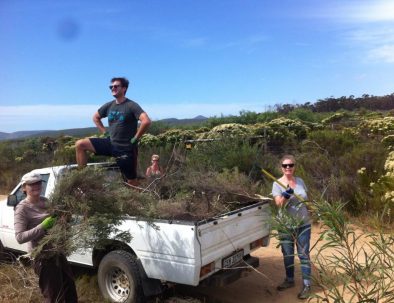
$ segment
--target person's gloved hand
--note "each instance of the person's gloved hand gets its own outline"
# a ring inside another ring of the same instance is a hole
[[[282,196],[286,199],[289,199],[290,198],[293,193],[294,195],[294,190],[288,186],[286,190],[287,191],[282,192]]]
[[[42,221],[41,225],[44,230],[48,230],[48,229],[52,228],[56,221],[56,218],[51,216],[50,216],[46,218]]]
[[[134,144],[138,142],[138,138],[134,137],[130,140],[131,145],[132,144]]]

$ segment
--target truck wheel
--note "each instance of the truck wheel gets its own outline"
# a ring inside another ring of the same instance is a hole
[[[141,280],[135,256],[128,252],[120,250],[116,250],[107,254],[100,263],[98,270],[98,281],[99,287],[104,298],[108,299],[112,302],[138,303],[146,301],[145,300],[141,284]]]

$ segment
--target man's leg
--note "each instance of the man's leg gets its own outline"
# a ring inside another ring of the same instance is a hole
[[[128,176],[127,181],[127,183],[132,186],[139,186],[140,184],[140,183],[137,178],[137,173],[138,155],[138,145],[135,144],[133,145],[132,154],[131,173],[130,180]]]
[[[94,153],[96,152],[96,151],[89,138],[85,138],[77,141],[75,145],[76,151],[76,160],[79,167],[83,167],[86,166],[88,157],[86,153],[86,151],[90,151]]]
[[[116,156],[116,161],[120,169],[123,176],[126,180],[128,184],[135,187],[135,186],[139,186],[139,182],[137,179],[137,174],[135,164],[135,158],[134,158],[132,153],[128,152],[124,152],[126,153],[118,153]]]

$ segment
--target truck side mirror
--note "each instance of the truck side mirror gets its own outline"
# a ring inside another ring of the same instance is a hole
[[[15,195],[9,195],[7,199],[7,206],[13,206],[13,207],[17,205],[17,196]]]

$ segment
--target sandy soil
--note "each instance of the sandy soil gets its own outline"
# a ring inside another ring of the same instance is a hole
[[[254,303],[260,303],[264,302],[275,303],[284,303],[303,302],[296,297],[301,288],[302,282],[299,263],[297,259],[295,272],[296,282],[296,287],[280,292],[276,290],[276,286],[282,282],[285,276],[282,254],[280,248],[276,248],[278,243],[275,239],[271,239],[270,246],[258,249],[252,255],[260,259],[260,264],[256,272],[252,272],[247,276],[225,287],[198,287],[194,289],[189,289],[190,293],[199,293],[208,297],[210,302],[225,303],[237,303],[241,302]],[[311,244],[315,243],[321,231],[319,224],[312,227],[312,235]],[[317,292],[320,290],[316,287],[312,285],[312,291]],[[181,292],[188,293],[187,288]]]

